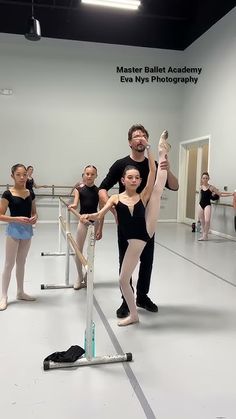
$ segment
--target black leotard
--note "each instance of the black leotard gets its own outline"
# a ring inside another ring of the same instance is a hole
[[[10,215],[13,217],[22,216],[30,218],[31,217],[32,207],[32,202],[34,198],[34,192],[33,194],[30,190],[30,194],[25,198],[13,195],[10,191],[11,190],[8,190],[3,193],[2,198],[6,199],[9,203],[8,206],[10,211]]]
[[[34,184],[34,180],[33,178],[29,179],[29,177],[26,181],[26,189],[27,189],[31,191],[33,190]]]
[[[83,214],[90,214],[98,211],[97,210],[99,200],[98,191],[98,186],[94,185],[90,187],[83,185],[82,187],[80,186],[76,187],[79,193],[79,197],[80,209],[79,213],[82,215]]]
[[[219,199],[219,195],[215,194],[213,194],[211,190],[209,188],[205,190],[201,189],[200,192],[200,201],[199,203],[203,210],[206,206],[211,205],[211,200],[217,200]]]
[[[131,239],[138,239],[146,242],[150,240],[150,236],[148,235],[146,227],[145,212],[145,208],[143,203],[141,199],[134,205],[133,212],[132,216],[128,206],[120,201],[116,204],[116,208],[118,220],[118,224],[120,229],[126,240]]]
[[[26,217],[30,218],[32,211],[32,202],[35,197],[34,192],[30,191],[29,190],[30,194],[25,198],[19,196],[15,196],[8,190],[3,193],[2,197],[8,201],[8,205],[10,212],[11,217]],[[32,224],[23,224],[15,222],[9,222],[6,231],[6,235],[19,240],[30,240],[33,234]]]

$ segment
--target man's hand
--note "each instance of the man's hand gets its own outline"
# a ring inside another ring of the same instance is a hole
[[[166,160],[165,160],[160,163],[159,163],[161,170],[167,170],[167,173],[170,169],[170,165],[166,154]]]

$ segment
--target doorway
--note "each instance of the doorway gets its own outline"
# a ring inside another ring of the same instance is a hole
[[[189,224],[197,220],[197,210],[199,199],[200,180],[202,172],[208,171],[209,163],[209,153],[210,135],[205,137],[197,138],[192,140],[186,141],[180,143],[180,150],[179,157],[180,155],[179,168],[179,189],[178,212],[178,221]]]

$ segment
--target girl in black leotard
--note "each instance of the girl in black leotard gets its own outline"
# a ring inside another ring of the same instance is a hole
[[[27,176],[26,185],[26,189],[28,189],[34,193],[34,188],[45,188],[48,186],[46,185],[40,185],[40,186],[36,184],[34,178],[32,177],[34,169],[31,165],[27,167]]]
[[[136,191],[142,180],[139,172],[136,167],[128,166],[123,173],[122,182],[125,187],[125,191],[117,195],[112,195],[109,199],[104,207],[97,213],[84,215],[83,219],[93,221],[102,218],[114,205],[116,208],[119,226],[127,239],[128,245],[122,264],[120,274],[120,286],[130,312],[129,316],[117,322],[119,326],[125,326],[139,321],[133,292],[130,283],[130,278],[139,260],[139,258],[147,242],[154,234],[160,206],[160,201],[164,186],[165,186],[167,177],[167,170],[161,170],[159,164],[156,177],[156,164],[146,137],[143,135],[140,139],[141,143],[146,147],[149,164],[149,173],[146,186],[139,195]],[[166,141],[168,134],[165,130],[161,137],[159,145],[159,163],[166,159],[166,155],[169,150],[169,146]]]
[[[216,200],[220,198],[220,196],[225,196],[225,197],[234,195],[231,193],[225,192],[221,192],[214,186],[209,184],[210,177],[208,172],[204,172],[201,177],[200,199],[199,203],[198,212],[198,219],[200,220],[202,232],[202,236],[197,240],[204,241],[208,240],[208,233],[210,228],[211,210],[211,200]]]
[[[69,205],[68,209],[72,208],[77,209],[79,203],[80,205],[80,209],[79,213],[82,215],[83,214],[97,211],[99,202],[98,187],[94,183],[97,176],[97,171],[96,167],[92,165],[86,166],[82,175],[83,182],[76,184],[74,190],[74,200],[73,204]],[[79,249],[82,253],[87,234],[89,222],[88,221],[80,219],[77,230],[76,237],[76,241]],[[76,267],[77,265],[78,276],[74,284],[74,289],[78,289],[81,288],[81,285],[86,285],[86,277],[83,276],[83,270],[82,265],[78,257],[75,257]],[[102,236],[103,219],[99,222],[95,224],[95,234],[96,240],[100,240]]]
[[[0,205],[0,220],[9,223],[6,232],[6,248],[5,265],[2,277],[2,296],[0,302],[0,311],[7,309],[7,299],[8,289],[10,281],[12,269],[16,264],[17,296],[17,300],[23,300],[32,301],[36,299],[24,293],[24,271],[26,259],[31,243],[31,238],[33,234],[32,227],[37,221],[37,216],[34,197],[34,194],[24,187],[26,186],[27,172],[25,166],[21,164],[17,164],[11,168],[11,175],[15,183],[13,187],[3,193]],[[10,215],[4,215],[9,207]]]

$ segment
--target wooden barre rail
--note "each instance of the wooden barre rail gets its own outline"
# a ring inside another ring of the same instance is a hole
[[[88,264],[87,261],[83,255],[78,248],[77,244],[72,235],[69,229],[69,228],[68,224],[67,226],[62,216],[59,216],[59,220],[64,233],[68,239],[72,249],[73,250],[75,251],[76,255],[79,259],[80,261],[86,269]]]
[[[224,203],[213,201],[214,202],[210,202],[215,205],[220,206],[232,207],[233,209],[233,204],[228,203]]]
[[[80,215],[79,212],[72,208],[68,209],[68,210],[73,213],[76,217],[80,219]],[[62,203],[68,208],[68,204],[69,205],[61,196],[59,198]]]

